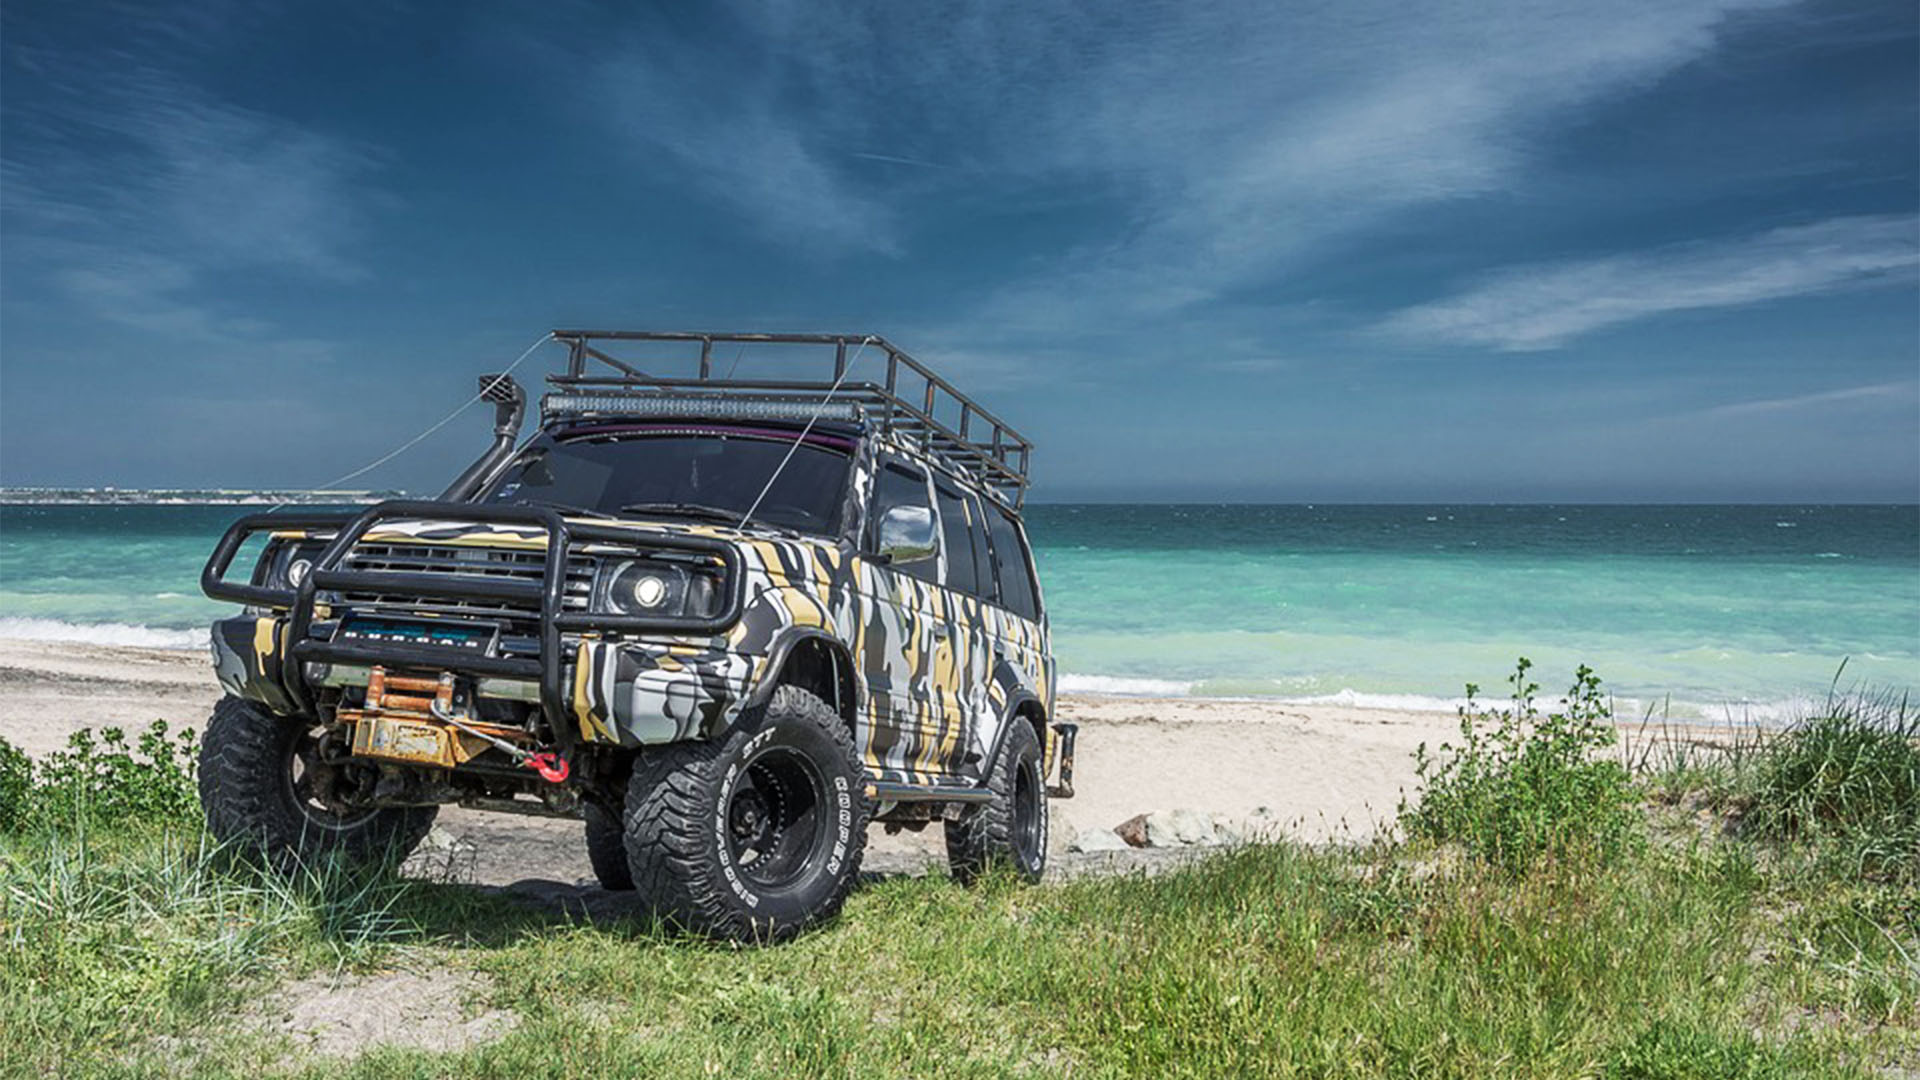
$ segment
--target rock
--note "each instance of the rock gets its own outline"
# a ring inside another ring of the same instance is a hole
[[[1069,844],[1068,850],[1072,852],[1087,853],[1126,851],[1131,850],[1130,845],[1112,830],[1094,829],[1080,831]]]
[[[1148,845],[1158,847],[1211,845],[1218,842],[1214,822],[1209,814],[1189,808],[1178,808],[1172,810],[1152,813],[1147,818]]]
[[[1225,815],[1215,815],[1214,820],[1218,842],[1224,845],[1241,846],[1248,844],[1274,842],[1284,835],[1284,825],[1278,815],[1268,807],[1260,806],[1245,818],[1235,819]]]
[[[1167,848],[1215,845],[1220,842],[1213,820],[1207,813],[1187,808],[1178,808],[1171,810],[1156,810],[1137,815],[1115,827],[1113,832],[1130,846],[1144,848]]]
[[[409,877],[446,883],[470,883],[474,880],[479,848],[473,841],[435,825],[412,854],[402,864],[400,873]]]
[[[1216,840],[1221,846],[1238,847],[1253,842],[1253,837],[1241,821],[1224,814],[1213,815]]]
[[[436,824],[429,831],[416,850],[426,852],[454,852],[474,849],[475,845],[458,835],[447,830]]]

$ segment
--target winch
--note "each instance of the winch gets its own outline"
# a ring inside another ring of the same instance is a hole
[[[460,691],[455,675],[447,671],[436,678],[395,674],[375,665],[369,672],[362,708],[339,708],[338,718],[353,725],[352,750],[355,755],[454,768],[491,749],[498,749],[518,763],[534,769],[545,779],[557,783],[566,780],[569,770],[565,759],[528,748],[534,737],[520,728],[482,722],[459,710]]]

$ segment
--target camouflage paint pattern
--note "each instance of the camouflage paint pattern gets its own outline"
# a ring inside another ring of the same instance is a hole
[[[874,779],[924,784],[954,778],[977,780],[1012,710],[1027,701],[1051,717],[1055,674],[1046,626],[970,595],[929,583],[858,554],[880,449],[929,468],[926,456],[882,437],[868,436],[856,454],[839,539],[798,538],[768,529],[665,522],[591,520],[595,526],[633,529],[633,546],[593,541],[574,551],[612,556],[645,552],[648,533],[690,534],[726,540],[737,547],[745,580],[740,618],[726,633],[709,637],[660,635],[611,641],[592,633],[569,639],[569,705],[580,740],[637,746],[710,736],[729,725],[768,677],[771,661],[795,635],[825,636],[843,647],[853,663],[856,742]],[[544,527],[435,521],[385,521],[363,537],[366,543],[414,543],[543,552],[549,539]],[[269,695],[288,700],[279,686],[279,640],[269,634],[267,652],[256,651],[255,619],[243,617],[215,626],[215,666],[229,691],[266,702]],[[1055,742],[1042,725],[1039,732],[1050,769]],[[935,577],[945,581],[945,555],[940,554]]]

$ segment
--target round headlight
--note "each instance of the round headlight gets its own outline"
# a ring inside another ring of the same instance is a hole
[[[286,574],[288,585],[297,588],[301,585],[311,568],[311,561],[305,558],[296,558],[287,565]]]
[[[677,614],[685,598],[686,584],[683,572],[676,569],[638,561],[624,561],[609,568],[602,587],[605,606],[615,613],[633,615],[658,615]]]
[[[642,608],[651,609],[656,608],[666,599],[668,592],[667,584],[659,575],[645,574],[634,579],[631,588],[632,599]]]

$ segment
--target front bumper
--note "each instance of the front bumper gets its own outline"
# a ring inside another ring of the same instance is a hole
[[[562,674],[565,714],[554,723],[567,726],[571,741],[638,746],[709,736],[725,728],[738,715],[766,662],[765,657],[713,646],[714,639],[614,641],[580,640]],[[300,693],[288,683],[297,677],[306,687],[365,686],[375,658],[369,655],[367,664],[305,661],[287,660],[287,616],[238,616],[214,623],[212,634],[213,665],[224,690],[282,713],[297,712]],[[467,671],[456,661],[447,665],[469,679],[478,697],[540,704],[539,682]],[[380,665],[397,669],[431,669],[400,653]]]

